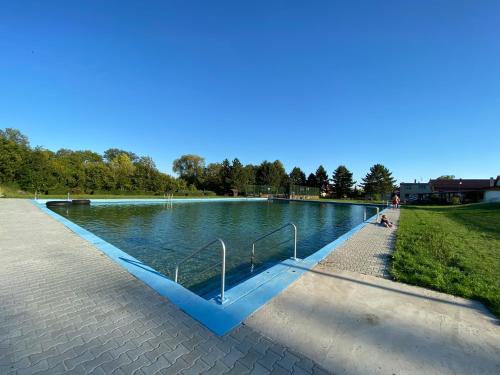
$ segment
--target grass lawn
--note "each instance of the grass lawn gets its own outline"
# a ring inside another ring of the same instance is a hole
[[[489,204],[475,204],[460,206],[441,206],[437,207],[409,206],[402,209],[395,250],[392,261],[391,273],[395,280],[425,287],[451,294],[481,301],[487,305],[497,317],[500,317],[500,202]]]
[[[136,194],[132,193],[116,194],[97,194],[71,194],[70,199],[164,199],[163,194],[159,195],[149,194]],[[9,198],[17,198],[34,199],[34,192],[21,192],[18,188],[4,185],[0,185],[0,197]],[[200,192],[199,194],[195,193],[191,193],[188,195],[184,195],[180,194],[173,197],[174,199],[181,198],[219,198],[222,196],[210,195],[204,195]],[[45,195],[41,194],[37,196],[40,199],[66,199],[68,194],[53,194]]]

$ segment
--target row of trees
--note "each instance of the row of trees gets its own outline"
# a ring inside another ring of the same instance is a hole
[[[103,155],[90,151],[75,151],[64,149],[54,152],[38,147],[32,148],[29,143],[28,138],[17,130],[8,128],[0,131],[0,183],[16,183],[23,190],[49,193],[64,193],[68,191],[75,193],[86,193],[91,194],[99,192],[119,193],[124,192],[158,192],[187,190],[188,186],[184,180],[175,178],[159,171],[154,162],[149,156],[138,156],[131,152],[113,148],[106,151]]]
[[[278,187],[286,187],[292,185],[315,187],[338,198],[351,197],[358,197],[364,194],[374,197],[393,192],[395,188],[395,180],[389,170],[381,164],[373,165],[361,184],[362,191],[358,190],[352,174],[343,164],[333,171],[331,180],[326,170],[321,164],[314,173],[310,173],[308,177],[299,167],[294,167],[288,175],[283,165],[279,160],[272,162],[264,161],[259,165],[248,164],[244,165],[236,158],[231,162],[227,159],[219,163],[211,163],[206,166],[204,158],[197,155],[184,155],[173,162],[173,169],[188,185],[193,185],[198,189],[205,189],[221,194],[234,190],[241,192],[249,185],[260,185]]]
[[[173,162],[173,171],[179,174],[179,179],[159,171],[151,157],[137,155],[132,152],[114,148],[109,149],[102,155],[88,150],[78,151],[63,149],[55,152],[39,147],[31,147],[27,137],[17,130],[8,128],[0,131],[0,183],[16,183],[22,190],[56,193],[72,192],[89,194],[105,192],[116,193],[128,192],[147,193],[155,193],[204,190],[224,194],[234,191],[245,192],[249,186],[258,185],[285,189],[291,185],[310,186],[339,198],[360,196],[363,192],[372,196],[393,191],[395,182],[388,170],[380,164],[374,165],[361,183],[362,191],[358,190],[352,174],[345,166],[339,166],[330,177],[324,167],[320,165],[315,172],[307,175],[298,167],[294,167],[288,175],[283,165],[279,160],[265,161],[258,165],[249,164],[243,165],[237,158],[230,162],[226,159],[220,163],[205,164],[204,158],[196,155],[184,155]]]

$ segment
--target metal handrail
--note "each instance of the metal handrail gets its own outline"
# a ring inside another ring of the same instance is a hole
[[[255,244],[260,241],[281,230],[291,225],[294,229],[294,253],[293,258],[296,262],[297,258],[297,228],[295,224],[293,223],[289,223],[268,233],[254,240],[252,244],[251,262],[253,268],[253,265],[255,257]]]
[[[376,215],[376,222],[378,222],[379,221],[380,211],[379,207],[377,206],[375,207],[377,212]],[[367,220],[367,208],[365,205],[364,210],[364,220],[362,221],[366,222]]]
[[[226,246],[223,240],[218,238],[205,245],[201,248],[195,251],[186,257],[176,264],[175,271],[175,275],[174,282],[178,283],[179,266],[191,258],[207,248],[216,242],[220,242],[222,249],[222,254],[221,252],[222,257],[221,278],[221,288],[220,303],[223,303],[225,299],[224,297],[225,289],[225,279],[226,257]],[[210,267],[211,270],[216,264],[215,265]]]

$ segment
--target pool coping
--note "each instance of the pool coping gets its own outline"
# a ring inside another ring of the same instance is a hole
[[[122,250],[46,207],[46,200],[31,200],[33,204],[51,217],[60,222],[76,234],[93,245],[123,268],[204,325],[218,335],[223,336],[238,326],[249,316],[279,294],[343,243],[375,219],[377,215],[374,215],[304,259],[287,259],[225,291],[226,299],[222,305],[214,298],[207,300],[190,291]],[[177,203],[204,202],[212,202],[261,201],[267,198],[216,198],[206,199],[189,198],[173,200]],[[117,203],[126,204],[165,204],[165,200],[122,199],[118,200],[96,199],[91,202],[99,204]]]

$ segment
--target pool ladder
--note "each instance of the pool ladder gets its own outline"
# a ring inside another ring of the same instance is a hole
[[[270,236],[275,233],[280,231],[291,226],[293,227],[294,231],[294,243],[293,260],[297,262],[297,226],[293,223],[290,222],[266,234],[261,236],[254,240],[252,244],[251,259],[251,272],[253,272],[255,263],[255,244],[260,241]]]
[[[214,244],[219,242],[221,246],[221,290],[220,295],[218,298],[218,302],[222,305],[225,301],[225,284],[226,262],[226,246],[223,240],[219,238],[213,240],[184,258],[176,264],[175,269],[174,281],[178,284],[179,270],[180,266],[188,260],[205,250]],[[297,261],[297,226],[293,223],[289,223],[255,239],[252,244],[251,261],[251,273],[254,269],[255,257],[255,244],[271,235],[288,227],[292,226],[294,230],[294,243],[293,260]],[[216,262],[215,264],[205,269],[203,273],[218,266],[220,262]]]
[[[194,252],[189,255],[176,264],[174,281],[178,284],[178,279],[179,269],[180,265],[181,265],[194,256],[205,250],[215,243],[219,242],[221,246],[221,292],[219,298],[219,302],[220,304],[224,303],[225,299],[224,292],[225,294],[225,280],[226,258],[226,246],[223,240],[218,238],[213,240]],[[204,272],[216,267],[219,265],[219,261],[213,265],[205,269]]]

